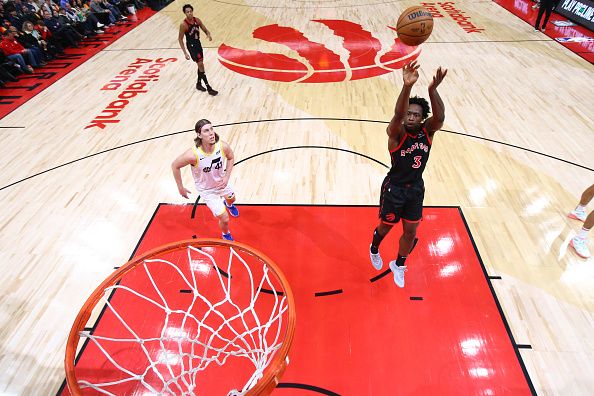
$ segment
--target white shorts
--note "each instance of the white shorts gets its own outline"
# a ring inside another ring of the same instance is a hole
[[[230,198],[234,196],[234,191],[231,185],[227,184],[225,188],[221,189],[205,190],[199,192],[200,196],[207,206],[211,211],[215,217],[222,215],[226,211],[226,207],[224,202],[224,198]]]

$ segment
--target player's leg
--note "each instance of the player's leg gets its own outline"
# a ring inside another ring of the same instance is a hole
[[[384,238],[389,232],[394,225],[385,223],[381,219],[379,223],[374,231],[371,245],[370,246],[370,259],[373,267],[377,270],[381,270],[383,265],[383,261],[379,252],[379,246]]]
[[[205,77],[205,71],[204,67],[203,58],[199,58],[198,62],[197,60],[198,79],[197,83],[196,88],[201,91],[206,91],[207,89],[202,85],[202,81]]]
[[[416,245],[418,239],[416,236],[416,232],[420,222],[420,220],[414,221],[407,220],[403,218],[402,223],[403,232],[399,240],[398,260],[401,260],[399,265],[403,265],[406,258],[412,251]]]
[[[580,201],[580,205],[583,205],[584,207],[591,201],[594,196],[594,184],[593,184],[584,191],[581,197]]]
[[[229,215],[225,209],[218,217],[217,215],[219,222],[219,226],[222,232],[222,238],[227,240],[231,240],[232,241],[233,239],[229,230]]]
[[[587,216],[585,208],[587,204],[591,201],[594,196],[594,185],[589,186],[582,194],[579,203],[573,211],[568,214],[570,218],[582,221],[585,221]]]
[[[404,273],[407,268],[405,264],[407,257],[414,248],[417,242],[416,233],[420,222],[422,218],[423,203],[424,197],[424,187],[422,183],[407,187],[405,191],[406,201],[401,210],[401,215],[403,232],[399,240],[398,258],[390,262],[390,268],[394,274],[394,280],[398,287],[404,287]]]
[[[206,89],[210,95],[215,96],[219,93],[215,90],[210,86],[205,71],[203,60],[204,60],[203,50],[201,44],[197,44],[197,58],[199,82],[201,80],[205,82]]]
[[[594,211],[591,211],[586,218],[583,226],[576,236],[571,240],[570,245],[574,248],[578,255],[584,258],[592,257],[588,247],[588,234],[591,229],[594,225]]]
[[[204,72],[204,68],[202,62],[201,62],[197,64],[197,76],[196,89],[203,92],[207,90],[206,89],[202,84],[201,82],[202,78],[202,73]]]
[[[202,196],[206,205],[217,219],[220,228],[222,233],[222,238],[228,240],[233,240],[229,228],[229,216],[226,209],[225,205],[218,194],[210,193],[204,193],[203,191]]]
[[[389,184],[389,179],[387,176],[382,184],[380,195],[379,216],[380,221],[373,233],[372,241],[370,247],[370,259],[373,266],[376,270],[380,270],[383,266],[383,262],[379,252],[379,246],[394,225],[399,221],[400,215],[400,207],[403,200],[398,188]]]
[[[187,48],[191,58],[197,65],[197,81],[195,86],[197,90],[205,92],[206,88],[201,83],[202,78],[202,74],[204,71],[204,66],[202,60],[202,54],[199,46],[194,43],[190,42],[191,43],[187,43]]]
[[[406,200],[402,207],[401,214],[403,232],[399,240],[398,261],[397,265],[403,265],[406,258],[412,251],[417,243],[416,232],[419,224],[422,218],[425,188],[422,182],[415,185],[412,185],[406,188]]]
[[[225,205],[230,215],[234,217],[238,217],[239,216],[239,212],[237,208],[234,204],[234,203],[236,199],[235,194],[232,188],[228,185],[223,192],[223,197],[225,201]]]
[[[394,281],[398,287],[404,287],[405,283],[404,274],[407,269],[405,263],[408,256],[416,244],[417,240],[416,235],[416,230],[420,222],[412,222],[402,219],[403,233],[399,241],[399,251],[397,259],[390,262],[389,266],[394,275]]]

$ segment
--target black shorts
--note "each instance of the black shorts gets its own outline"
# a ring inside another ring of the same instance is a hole
[[[391,183],[389,177],[386,177],[382,185],[380,200],[379,216],[382,222],[389,224],[397,224],[401,219],[412,222],[417,222],[422,219],[422,215],[424,195],[425,190],[423,181],[418,182],[413,184],[399,185]]]
[[[203,54],[203,49],[200,42],[196,41],[197,42],[191,42],[187,43],[187,47],[190,54],[192,60],[196,62],[198,62],[202,61],[204,57]]]

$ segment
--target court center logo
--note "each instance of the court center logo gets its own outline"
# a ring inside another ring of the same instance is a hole
[[[296,56],[292,57],[276,53],[267,53],[255,50],[245,50],[232,47],[223,43],[218,49],[219,61],[228,69],[244,75],[260,79],[282,82],[315,83],[325,83],[364,79],[379,76],[401,68],[407,63],[417,58],[421,52],[420,47],[413,47],[405,45],[396,37],[395,28],[387,26],[394,31],[394,44],[387,50],[383,50],[380,41],[358,24],[349,21],[324,19],[311,21],[324,25],[332,31],[334,35],[341,39],[345,52],[342,60],[340,55],[326,47],[324,44],[312,41],[303,33],[296,29],[275,24],[259,27],[253,31],[253,38],[283,45],[291,49]]]

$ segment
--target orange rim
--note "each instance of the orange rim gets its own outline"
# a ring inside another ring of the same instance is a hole
[[[101,299],[106,288],[117,283],[129,272],[153,256],[160,254],[164,254],[188,247],[221,246],[234,247],[251,254],[263,261],[273,272],[281,283],[287,300],[288,308],[288,318],[286,334],[282,346],[275,354],[272,360],[263,373],[263,377],[245,394],[251,396],[269,394],[275,388],[286,368],[288,361],[287,356],[294,337],[296,317],[293,293],[285,276],[277,265],[270,258],[259,251],[247,245],[233,241],[228,241],[217,239],[203,238],[197,239],[184,240],[164,245],[149,251],[129,261],[101,283],[87,299],[76,318],[68,337],[65,358],[65,366],[67,385],[72,395],[81,395],[82,391],[76,378],[75,367],[76,350],[80,339],[79,333],[83,330],[94,308]]]

